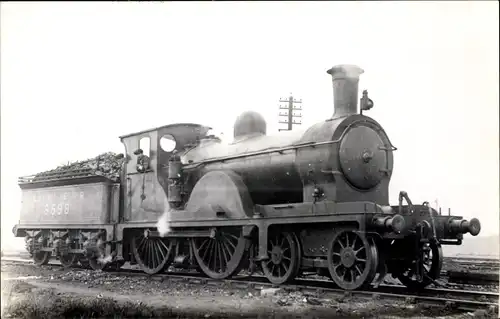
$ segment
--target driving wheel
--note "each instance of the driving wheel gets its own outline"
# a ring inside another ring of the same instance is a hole
[[[145,231],[144,233],[134,237],[132,241],[132,250],[136,261],[144,272],[151,275],[167,269],[171,262],[173,242],[165,238],[151,237],[147,236]]]
[[[214,279],[225,279],[239,272],[242,266],[245,254],[245,250],[248,240],[243,236],[242,227],[222,227],[215,230],[215,236],[207,238],[193,238],[191,242],[193,248],[193,252],[197,262],[202,271],[208,276]]]

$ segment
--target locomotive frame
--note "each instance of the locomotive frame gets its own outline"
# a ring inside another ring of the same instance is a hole
[[[466,232],[475,236],[481,231],[478,219],[467,221],[460,216],[442,216],[426,203],[414,205],[404,191],[400,192],[398,205],[389,206],[388,188],[392,172],[394,147],[380,124],[357,111],[358,80],[363,70],[352,65],[339,65],[327,71],[333,78],[335,112],[332,118],[312,126],[304,132],[291,132],[283,137],[266,136],[265,120],[253,112],[246,112],[236,120],[234,142],[223,146],[215,136],[208,135],[209,127],[190,123],[173,124],[122,136],[126,157],[119,184],[85,170],[46,174],[43,179],[20,178],[19,184],[24,194],[20,223],[13,228],[14,236],[26,238],[26,246],[37,264],[46,264],[53,255],[68,267],[78,263],[96,270],[122,266],[125,262],[138,263],[147,274],[158,273],[170,266],[194,268],[215,279],[229,278],[245,267],[254,272],[258,267],[273,284],[283,284],[310,270],[330,277],[337,286],[347,290],[358,289],[374,282],[378,285],[389,272],[411,289],[420,289],[432,283],[439,277],[442,261],[441,244],[460,245]],[[373,105],[365,90],[361,99],[361,110],[369,110]],[[169,150],[162,148],[162,138],[174,139],[175,147]],[[149,139],[151,145],[147,149],[141,146],[142,139]],[[69,206],[76,207],[76,214],[69,214]],[[162,231],[166,226],[167,211],[169,231]]]

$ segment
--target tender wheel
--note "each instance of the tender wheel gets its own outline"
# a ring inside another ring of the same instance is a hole
[[[44,265],[48,264],[49,260],[50,260],[51,254],[50,252],[41,251],[39,252],[33,253],[33,260],[36,265]]]
[[[84,269],[92,269],[90,265],[89,259],[88,259],[84,257],[82,258],[80,258],[79,262]]]
[[[90,268],[94,270],[104,270],[109,263],[103,258],[95,257],[91,257],[93,258],[89,258],[88,261]]]
[[[298,244],[296,238],[293,234],[286,232],[274,234],[269,236],[268,243],[268,249],[269,259],[261,262],[262,269],[265,275],[272,284],[282,284],[294,279],[298,272],[299,264],[299,253]]]
[[[90,266],[93,270],[104,270],[109,266],[112,261],[112,256],[106,256],[105,247],[101,239],[100,238],[97,242],[95,247],[92,252],[90,256],[87,256],[87,259]]]
[[[423,262],[424,270],[423,268],[424,277],[421,282],[417,281],[416,276],[416,259],[409,263],[404,268],[402,273],[397,276],[401,283],[410,289],[415,290],[423,289],[432,283],[432,281],[439,278],[442,267],[443,257],[441,245],[433,243],[426,243],[423,247]]]
[[[248,239],[244,238],[241,227],[225,227],[216,230],[214,238],[196,238],[192,239],[193,252],[197,262],[202,271],[208,276],[214,279],[225,279],[239,272],[241,268],[245,253],[245,249]]]
[[[333,237],[330,243],[328,253],[328,266],[330,274],[334,282],[341,288],[347,290],[354,290],[367,285],[371,284],[376,274],[378,263],[378,251],[374,241],[351,230],[343,230],[336,233]]]
[[[59,260],[63,267],[68,268],[77,265],[78,261],[78,256],[75,254],[64,254],[66,255],[61,255],[59,256]]]
[[[152,275],[164,270],[170,265],[171,261],[173,243],[167,239],[163,238],[158,238],[146,237],[143,233],[141,235],[134,237],[132,241],[132,252],[137,263],[145,273]]]

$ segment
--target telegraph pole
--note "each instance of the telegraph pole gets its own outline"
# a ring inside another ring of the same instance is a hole
[[[293,124],[299,125],[302,123],[300,122],[296,122],[295,123],[294,118],[302,118],[301,114],[296,114],[292,112],[295,111],[301,111],[302,107],[301,106],[295,107],[294,104],[300,104],[303,102],[300,100],[294,100],[292,95],[291,93],[288,99],[280,99],[279,101],[282,103],[288,103],[288,105],[286,106],[282,106],[280,105],[279,109],[286,110],[288,111],[285,113],[279,113],[279,116],[286,117],[287,117],[287,119],[278,123],[283,124],[287,124],[289,128],[285,129],[279,129],[279,131],[291,131],[293,126]]]

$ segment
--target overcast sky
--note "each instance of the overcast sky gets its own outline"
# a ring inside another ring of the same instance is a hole
[[[406,190],[414,202],[439,200],[439,205],[467,218],[477,217],[481,220],[484,234],[499,234],[499,147],[498,1],[435,2],[290,2],[120,3],[1,3],[1,179],[2,245],[18,218],[21,199],[16,177],[53,168],[64,162],[88,158],[106,151],[123,152],[118,135],[176,122],[196,122],[210,126],[230,137],[236,116],[247,109],[261,112],[268,122],[268,134],[278,131],[278,100],[291,92],[303,101],[303,127],[332,116],[333,106],[331,78],[325,71],[335,64],[356,63],[365,70],[360,81],[360,90],[367,89],[376,106],[366,113],[381,123],[396,147],[394,173],[391,183],[391,200],[395,205],[399,190]]]

